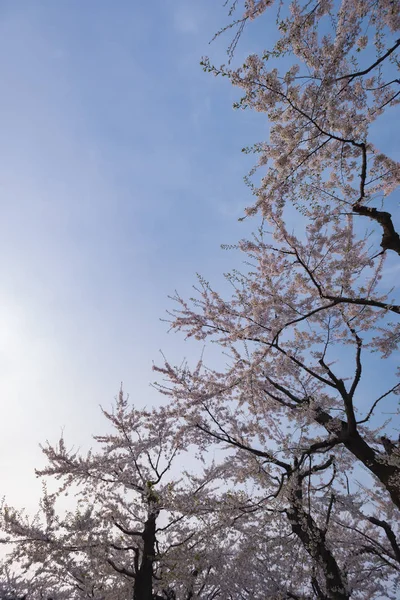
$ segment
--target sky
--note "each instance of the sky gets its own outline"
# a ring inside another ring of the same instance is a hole
[[[104,431],[99,405],[109,408],[121,384],[137,406],[148,406],[160,400],[151,386],[153,361],[160,361],[160,348],[171,358],[198,354],[202,349],[185,344],[182,336],[168,335],[168,325],[160,320],[172,303],[167,298],[176,289],[183,295],[189,292],[197,271],[212,279],[232,267],[232,255],[219,249],[221,243],[234,243],[249,232],[249,225],[237,221],[252,198],[242,179],[253,163],[240,152],[242,147],[266,136],[266,123],[254,114],[231,110],[237,94],[228,83],[204,73],[199,64],[202,55],[209,54],[218,62],[225,62],[226,38],[209,46],[213,34],[228,21],[225,8],[210,0],[168,0],[152,3],[95,0],[59,2],[3,0],[0,5],[0,190],[1,227],[0,244],[1,280],[0,293],[0,396],[2,404],[0,426],[0,494],[19,506],[35,507],[41,490],[33,469],[45,464],[38,444],[48,439],[54,443],[63,431],[67,444],[90,445],[90,435]],[[244,38],[243,53],[252,45]]]
[[[0,252],[1,274],[0,297],[0,494],[12,504],[34,510],[41,490],[33,469],[45,465],[38,443],[57,440],[63,431],[67,445],[90,447],[92,434],[105,432],[99,405],[109,408],[122,383],[136,407],[149,406],[161,400],[150,384],[154,379],[153,362],[161,362],[160,349],[173,361],[198,357],[202,349],[168,332],[168,325],[160,320],[172,305],[168,297],[177,289],[182,296],[189,296],[198,271],[213,282],[221,282],[221,273],[240,265],[234,254],[219,249],[222,243],[233,244],[257,226],[256,222],[237,221],[253,199],[242,178],[253,165],[254,157],[241,154],[242,148],[267,137],[266,117],[231,109],[239,94],[228,82],[204,73],[198,62],[207,53],[218,64],[225,61],[229,36],[208,45],[214,33],[228,22],[222,0],[160,0],[156,3],[98,0],[43,1],[3,0],[0,4],[0,209],[1,219]],[[260,40],[268,36],[268,22],[262,19],[252,25],[249,37],[245,32],[238,50],[239,56],[261,48]],[[399,272],[392,264],[389,279]]]

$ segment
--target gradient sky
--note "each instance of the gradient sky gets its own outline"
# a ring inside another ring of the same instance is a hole
[[[55,442],[64,428],[66,441],[79,445],[90,444],[90,434],[104,430],[99,405],[109,407],[122,381],[133,402],[140,406],[157,401],[156,392],[150,388],[152,361],[159,359],[159,348],[176,359],[201,349],[190,349],[179,336],[167,335],[167,325],[159,321],[169,304],[167,297],[175,288],[185,295],[199,271],[210,277],[232,267],[232,255],[219,250],[220,243],[233,243],[248,233],[250,226],[236,221],[251,198],[242,178],[253,162],[240,153],[242,147],[266,136],[265,120],[252,114],[232,111],[231,104],[238,96],[229,83],[204,74],[198,62],[208,52],[221,63],[227,39],[209,46],[213,33],[227,22],[226,10],[213,0],[165,0],[154,3],[93,0],[60,2],[3,0],[0,5],[0,150],[1,220],[0,353],[0,396],[2,404],[0,427],[0,496],[6,494],[9,502],[35,506],[40,488],[32,469],[44,463],[38,444],[47,439]],[[246,41],[241,48],[246,54],[250,47]]]
[[[38,444],[47,439],[55,442],[63,429],[67,443],[89,446],[91,434],[104,431],[99,406],[109,407],[122,381],[133,402],[141,407],[158,401],[157,393],[150,387],[153,360],[158,361],[160,348],[172,359],[198,355],[201,349],[184,342],[182,336],[167,335],[167,325],[159,320],[171,304],[166,297],[176,290],[187,296],[197,272],[220,282],[220,273],[235,266],[234,255],[219,250],[220,243],[234,243],[257,225],[236,220],[252,199],[242,179],[254,161],[240,153],[242,147],[267,137],[266,118],[230,109],[238,94],[228,82],[203,73],[199,63],[202,54],[210,54],[216,63],[224,62],[228,37],[208,45],[215,31],[227,22],[226,10],[216,0],[160,0],[156,3],[98,0],[41,1],[3,0],[0,5],[0,156],[1,213],[0,360],[0,396],[2,404],[0,427],[0,494],[16,505],[36,506],[40,488],[32,469],[44,463]],[[240,54],[260,49],[260,32],[268,34],[268,22],[261,19],[241,41]]]

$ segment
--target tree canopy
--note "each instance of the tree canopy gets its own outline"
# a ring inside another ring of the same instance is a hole
[[[97,448],[86,455],[68,450],[64,440],[42,447],[49,465],[37,474],[59,482],[57,490],[50,493],[45,486],[39,513],[33,518],[3,503],[0,526],[9,551],[2,563],[5,597],[114,600],[265,600],[332,600],[398,598],[400,586],[400,453],[398,411],[399,377],[400,299],[392,273],[397,273],[400,242],[395,191],[400,179],[394,138],[381,133],[400,101],[399,83],[400,7],[398,2],[355,0],[275,3],[265,0],[234,1],[228,8],[232,22],[217,34],[231,34],[228,65],[214,66],[209,58],[201,60],[204,70],[227,78],[244,93],[235,107],[266,113],[270,138],[244,150],[257,156],[256,166],[246,179],[254,198],[244,217],[258,219],[254,236],[233,247],[243,255],[243,268],[224,275],[232,293],[224,294],[200,276],[191,300],[176,294],[169,315],[171,329],[199,340],[199,362],[175,366],[166,359],[156,367],[158,388],[167,401],[155,410],[136,410],[121,391],[111,412],[103,411],[110,432],[93,438]],[[234,66],[235,51],[245,28],[254,18],[276,20],[277,43],[248,57],[240,67]],[[76,511],[56,509],[66,493],[76,494]],[[207,365],[205,345],[212,342],[221,352],[219,361]]]

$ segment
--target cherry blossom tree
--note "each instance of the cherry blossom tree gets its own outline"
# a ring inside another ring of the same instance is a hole
[[[59,545],[56,550],[54,543],[49,542],[42,547],[41,555],[38,551],[39,545],[36,539],[32,541],[32,532],[26,529],[31,541],[19,539],[20,545],[18,553],[13,552],[4,559],[2,570],[8,572],[13,569],[13,583],[4,583],[5,599],[10,600],[37,600],[41,599],[50,600],[71,600],[92,599],[103,600],[107,599],[124,600],[132,596],[132,584],[115,575],[111,571],[106,572],[102,561],[97,561],[81,552]]]
[[[264,217],[275,223],[287,202],[292,203],[311,217],[315,206],[321,206],[335,215],[346,212],[368,217],[379,227],[382,251],[392,250],[400,254],[400,239],[390,212],[383,209],[386,199],[399,183],[400,165],[385,153],[385,147],[378,148],[375,144],[383,141],[376,133],[387,110],[392,111],[400,102],[399,54],[400,5],[394,1],[343,0],[337,3],[326,0],[313,2],[307,1],[280,2],[275,11],[273,0],[246,0],[244,14],[223,30],[238,27],[229,50],[231,59],[245,24],[263,15],[267,16],[269,25],[276,20],[278,39],[274,45],[260,54],[250,55],[239,69],[215,68],[206,57],[203,62],[205,70],[228,76],[233,83],[245,92],[236,107],[253,109],[266,114],[270,128],[269,140],[243,150],[259,154],[258,166],[264,170],[260,186],[251,184],[256,198],[255,204],[246,210],[248,215],[260,210]],[[230,14],[235,14],[241,3],[236,0],[230,6]]]
[[[276,20],[278,40],[272,47],[246,59],[242,67],[214,66],[204,58],[204,70],[227,77],[245,93],[236,108],[254,109],[268,116],[269,138],[244,151],[258,153],[259,161],[247,180],[256,199],[245,215],[262,214],[263,223],[254,237],[233,247],[245,258],[243,268],[226,275],[229,292],[219,292],[200,276],[192,300],[175,295],[175,309],[170,312],[171,328],[201,342],[199,364],[174,366],[167,359],[154,369],[165,379],[156,383],[168,404],[151,411],[133,409],[121,392],[112,412],[103,411],[113,432],[93,438],[100,448],[85,455],[67,449],[64,441],[42,447],[49,464],[37,474],[58,482],[59,488],[50,494],[45,487],[39,515],[33,519],[4,504],[1,513],[2,540],[13,547],[1,566],[5,574],[18,567],[14,588],[5,581],[5,593],[32,598],[119,600],[266,600],[374,600],[400,597],[400,445],[396,399],[400,392],[399,371],[396,361],[400,339],[400,298],[385,272],[388,257],[400,254],[393,196],[400,179],[400,167],[390,155],[390,143],[379,136],[380,127],[400,102],[398,67],[400,8],[397,2],[356,0],[280,3],[275,8],[272,0],[246,0],[241,16],[231,24],[237,29],[228,53],[232,59],[244,27],[252,20],[270,15]],[[56,509],[65,494],[76,495],[76,510]],[[221,353],[208,365],[206,342],[212,342]],[[192,449],[190,473],[183,465],[184,450]],[[229,7],[236,15],[241,3],[236,0]]]
[[[270,127],[270,139],[244,151],[255,151],[260,157],[257,168],[264,170],[260,184],[247,180],[257,200],[246,215],[261,211],[265,223],[254,238],[237,246],[245,255],[245,269],[225,276],[233,292],[223,296],[200,276],[195,297],[188,301],[176,294],[177,308],[171,312],[171,328],[203,342],[209,340],[221,348],[220,368],[206,364],[204,358],[192,369],[187,363],[176,368],[167,361],[157,369],[167,380],[158,387],[170,400],[170,410],[185,421],[185,431],[200,448],[216,443],[228,449],[226,478],[231,478],[234,486],[253,481],[255,488],[241,499],[243,529],[252,527],[253,535],[240,540],[241,549],[259,542],[250,557],[257,563],[263,550],[274,560],[267,597],[304,598],[397,598],[399,562],[400,455],[394,398],[400,391],[397,368],[392,366],[400,338],[400,305],[397,293],[383,282],[386,256],[390,249],[400,255],[400,241],[391,214],[381,207],[399,183],[399,166],[371,141],[371,124],[398,104],[397,52],[400,42],[395,37],[400,25],[398,4],[345,0],[337,5],[330,2],[280,3],[276,16],[280,36],[273,48],[249,57],[241,68],[215,67],[205,58],[204,69],[227,77],[245,93],[236,106],[266,113]],[[229,50],[231,57],[246,22],[271,10],[272,2],[246,2],[244,16],[233,23],[239,29]],[[293,558],[293,547],[285,554],[284,533],[298,549],[302,566],[289,581],[287,566]],[[378,235],[363,231],[359,216],[378,226]],[[386,364],[384,380],[378,386],[374,370],[378,364]],[[259,591],[248,585],[248,597],[257,597]],[[292,205],[301,213],[294,223]],[[367,484],[358,483],[361,473]]]
[[[221,367],[208,365],[203,358],[193,369],[187,363],[176,368],[167,361],[157,369],[167,380],[158,387],[170,400],[171,410],[184,419],[193,442],[201,446],[217,442],[233,451],[237,482],[264,479],[276,481],[276,492],[264,491],[262,506],[282,528],[289,528],[306,556],[307,574],[288,590],[281,580],[276,588],[284,597],[363,598],[395,597],[399,566],[400,450],[395,399],[400,390],[394,359],[400,339],[400,303],[396,289],[390,290],[384,276],[388,250],[400,254],[400,241],[391,212],[384,208],[399,181],[400,166],[375,144],[377,120],[399,103],[398,52],[400,41],[395,38],[400,25],[399,4],[348,0],[334,4],[330,2],[280,3],[275,15],[280,35],[274,47],[249,57],[240,68],[214,67],[208,58],[203,60],[204,70],[227,77],[245,92],[237,107],[266,113],[270,127],[270,139],[246,150],[260,155],[256,169],[263,170],[260,184],[247,180],[257,200],[246,212],[248,216],[261,212],[265,223],[254,238],[237,246],[245,255],[245,268],[225,276],[233,293],[222,295],[200,276],[194,299],[187,300],[176,294],[177,308],[171,312],[171,328],[203,342],[209,340],[221,348]],[[246,23],[272,9],[273,2],[246,1],[244,15],[232,24],[238,28],[229,51],[231,59]],[[378,386],[375,370],[383,365],[385,376]],[[288,572],[274,554],[276,571]],[[246,500],[261,513],[252,493]],[[322,482],[314,487],[311,479],[324,474]],[[374,573],[376,588],[363,576]],[[377,226],[376,232],[362,230],[371,223]],[[366,479],[369,491],[358,481],[360,474]],[[246,470],[246,453],[254,463]],[[232,3],[231,13],[239,8],[239,2]],[[293,207],[299,211],[299,218],[293,218]]]
[[[53,589],[57,590],[56,598],[91,598],[115,600],[130,598],[144,600],[175,598],[169,588],[171,578],[164,574],[166,559],[180,572],[181,599],[185,600],[192,585],[192,565],[186,575],[184,566],[177,567],[176,563],[184,554],[175,552],[181,545],[188,552],[197,534],[193,521],[190,529],[185,520],[192,518],[190,510],[181,513],[182,498],[189,496],[189,490],[182,491],[180,479],[170,475],[174,460],[184,452],[173,433],[173,424],[165,411],[139,411],[131,407],[121,391],[112,412],[102,411],[113,431],[105,435],[93,437],[100,448],[97,452],[91,451],[85,456],[67,448],[62,438],[56,446],[47,443],[43,448],[49,465],[37,472],[38,476],[60,481],[59,489],[50,494],[45,487],[39,513],[34,519],[4,504],[1,513],[1,528],[5,535],[2,541],[13,547],[4,565],[18,565],[31,579],[29,597],[54,596]],[[77,498],[76,511],[57,511],[57,502],[71,494]],[[197,498],[205,487],[204,482],[199,489],[190,489],[190,498]]]
[[[385,573],[395,581],[399,550],[394,529],[385,521],[357,513],[352,498],[341,493],[339,484],[333,494],[333,481],[339,479],[336,457],[310,453],[296,456],[288,449],[280,457],[233,444],[213,418],[194,430],[201,435],[207,430],[207,444],[201,439],[196,440],[182,418],[177,428],[176,412],[162,409],[150,412],[133,410],[121,393],[113,412],[105,414],[114,431],[96,438],[101,447],[99,452],[91,452],[86,456],[67,450],[63,440],[55,447],[48,444],[43,448],[50,464],[38,473],[45,478],[57,478],[62,486],[52,494],[44,488],[40,514],[33,519],[5,505],[2,511],[2,528],[6,541],[14,546],[4,563],[5,568],[18,567],[23,576],[13,588],[18,597],[32,598],[119,600],[149,596],[153,600],[227,599],[242,598],[257,600],[267,598],[375,598],[366,594],[366,574]],[[205,457],[211,443],[224,440],[236,452],[220,461],[209,462],[196,474],[180,473],[180,481],[172,474],[163,484],[163,477],[173,469],[172,458],[176,458],[183,444],[198,443]],[[57,503],[65,493],[76,495],[76,510],[57,511]],[[147,559],[151,565],[146,588],[140,580]],[[367,593],[387,591],[379,579]],[[143,555],[150,538],[152,554]],[[154,526],[148,539],[149,523]]]
[[[388,314],[399,312],[400,308],[393,299],[376,293],[383,261],[376,264],[369,258],[367,243],[354,237],[351,222],[347,227],[326,225],[326,218],[322,213],[307,229],[307,239],[302,241],[281,228],[275,245],[264,242],[262,238],[240,244],[256,268],[244,275],[228,275],[228,279],[235,289],[231,299],[225,300],[202,280],[198,298],[191,304],[177,296],[178,307],[171,326],[201,339],[211,338],[229,352],[233,361],[225,371],[209,370],[201,372],[201,364],[192,373],[185,367],[174,370],[168,363],[162,371],[175,383],[171,393],[176,400],[195,411],[202,408],[200,399],[215,398],[217,407],[234,402],[253,413],[252,426],[265,437],[272,435],[271,428],[283,416],[298,425],[323,427],[327,434],[322,438],[318,428],[318,446],[327,450],[341,444],[371,472],[388,491],[395,505],[400,508],[398,449],[397,443],[387,442],[382,430],[376,431],[369,425],[380,403],[400,391],[397,376],[393,372],[390,385],[383,388],[377,397],[365,402],[358,392],[368,375],[362,368],[363,360],[375,359],[377,351],[386,359],[397,347],[397,330],[387,325]],[[338,363],[340,355],[347,355],[346,365]],[[314,429],[309,446],[313,448]]]

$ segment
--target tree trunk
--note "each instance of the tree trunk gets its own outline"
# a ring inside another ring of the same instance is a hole
[[[329,600],[349,600],[350,596],[346,589],[345,580],[345,576],[341,571],[333,555],[327,546],[324,532],[318,526],[310,514],[306,513],[303,508],[303,502],[302,481],[298,473],[291,476],[296,479],[296,484],[289,497],[291,506],[287,513],[293,532],[298,536],[307,552],[323,572],[326,591],[326,595],[321,591],[317,596]]]
[[[400,509],[400,467],[388,462],[389,456],[381,455],[368,445],[357,431],[350,432],[348,424],[341,420],[339,424],[340,430],[338,432],[338,421],[324,411],[320,410],[317,414],[316,419],[319,424],[323,426],[328,432],[337,436],[349,452],[359,460],[371,472],[375,475],[388,491],[394,504]]]
[[[133,600],[153,600],[153,565],[155,554],[156,530],[156,520],[159,512],[153,508],[149,513],[148,517],[145,523],[144,530],[142,535],[143,541],[143,553],[141,563],[135,579]]]

